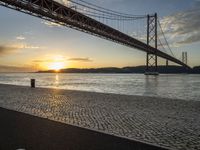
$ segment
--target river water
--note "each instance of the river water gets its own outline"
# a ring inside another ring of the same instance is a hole
[[[30,86],[30,79],[32,78],[36,79],[36,87],[43,87],[65,89],[78,90],[99,92],[106,93],[112,93],[129,95],[133,95],[150,96],[171,98],[189,100],[195,100],[200,101],[200,75],[190,75],[186,74],[170,75],[148,76],[141,74],[65,74],[43,73],[0,73],[0,83],[7,84],[19,85]]]

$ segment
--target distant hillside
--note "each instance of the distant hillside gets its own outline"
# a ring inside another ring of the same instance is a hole
[[[197,66],[192,69],[192,73],[199,74],[200,74],[200,66]]]
[[[145,73],[145,70],[146,66],[138,66],[134,67],[130,67],[118,68],[114,67],[98,68],[90,68],[86,69],[72,68],[63,69],[58,72],[63,73]],[[200,74],[200,66],[197,66],[189,70],[184,68],[185,67],[177,66],[158,66],[158,71],[159,73],[170,74],[183,73],[187,73]],[[49,71],[38,71],[38,73],[53,73],[56,71],[52,70],[47,70]]]

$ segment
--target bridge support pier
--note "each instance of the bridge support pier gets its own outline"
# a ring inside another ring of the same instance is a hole
[[[146,63],[146,68],[145,75],[159,75],[158,70],[158,61],[156,53],[157,51],[157,13],[153,14],[155,15],[148,15],[147,18],[147,45],[150,46],[154,47],[155,49],[156,50],[152,53],[147,52]]]
[[[146,68],[145,75],[159,75],[157,67],[158,66],[157,63],[157,55],[149,53],[147,53],[146,64]]]

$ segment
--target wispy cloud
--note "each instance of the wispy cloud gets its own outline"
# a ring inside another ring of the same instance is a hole
[[[194,6],[191,8],[187,10],[180,12],[174,14],[163,18],[161,21],[161,23],[165,32],[167,35],[171,40],[171,41],[176,42],[173,44],[178,45],[189,44],[200,41],[200,1],[196,1]]]
[[[68,58],[62,57],[62,59],[56,59],[58,60],[52,59],[41,59],[33,60],[34,63],[46,63],[53,62],[57,62],[62,61],[60,62],[69,61],[73,62],[71,61],[76,62],[92,62],[92,59],[88,58],[89,57],[84,58],[80,57],[74,58]]]
[[[62,25],[61,24],[48,21],[42,21],[41,23],[49,27],[62,27]]]
[[[9,45],[4,44],[0,45],[0,56],[8,55],[11,54],[20,52],[22,49],[39,49],[42,47],[36,46],[35,46],[23,43],[18,43],[16,44],[7,44]]]
[[[34,63],[44,63],[53,62],[55,60],[51,59],[39,59],[37,60],[33,60]]]
[[[0,72],[30,72],[34,71],[33,68],[34,67],[28,66],[21,67],[17,66],[10,66],[0,65]]]
[[[17,36],[16,39],[19,40],[25,40],[26,38],[25,37],[20,35],[21,36]]]
[[[38,49],[43,48],[45,47],[36,46],[25,44],[20,48],[25,49]]]
[[[54,0],[66,6],[70,5],[72,3],[68,0]]]
[[[89,58],[88,57],[84,58],[68,58],[68,61],[72,61],[83,62],[89,62],[93,61]]]
[[[17,45],[8,46],[6,45],[0,45],[0,56],[1,56],[9,54],[18,52],[20,49],[21,48]]]

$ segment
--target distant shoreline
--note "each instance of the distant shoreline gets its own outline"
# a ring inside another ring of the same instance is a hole
[[[107,73],[116,74],[114,73],[128,74],[132,73],[139,74],[144,74],[146,69],[146,66],[137,66],[135,67],[126,67],[120,68],[114,67],[96,68],[83,68],[85,69],[77,68],[72,68],[62,69],[58,72],[57,72],[54,70],[39,71],[35,73]],[[158,66],[158,72],[161,74],[200,74],[200,66],[193,67],[192,69],[187,69],[181,66]]]
[[[134,66],[132,67],[124,67],[120,68],[116,67],[112,67],[94,68],[70,68],[62,69],[58,71],[52,70],[42,70],[34,72],[21,72],[19,71],[9,72],[3,71],[5,72],[0,72],[1,73],[76,73],[85,74],[89,73],[104,74],[145,74],[146,66]],[[190,69],[187,69],[183,67],[179,66],[172,65],[170,66],[166,66],[162,65],[164,66],[158,66],[158,70],[159,74],[200,74],[200,66],[196,66]]]

